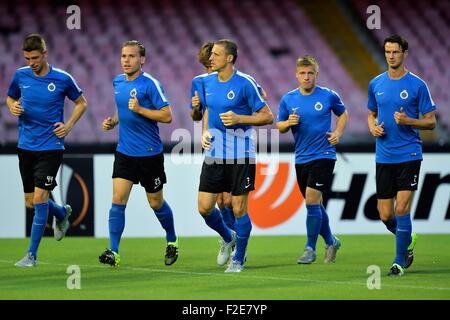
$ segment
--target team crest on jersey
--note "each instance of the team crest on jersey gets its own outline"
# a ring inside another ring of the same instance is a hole
[[[133,98],[135,98],[137,96],[137,92],[136,88],[133,88],[130,92],[130,96]]]
[[[234,99],[235,95],[234,91],[232,90],[230,90],[227,94],[227,98],[230,100]]]
[[[55,91],[56,87],[54,83],[50,83],[48,86],[48,91],[52,92]]]
[[[323,109],[323,105],[319,102],[316,102],[315,107],[314,105],[315,110],[319,111]]]
[[[402,91],[401,90],[400,97],[400,98],[404,100],[407,99],[409,95],[406,89]]]

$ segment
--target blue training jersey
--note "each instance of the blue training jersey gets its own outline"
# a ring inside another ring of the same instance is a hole
[[[22,149],[34,151],[55,150],[64,150],[64,138],[58,138],[53,131],[55,128],[54,124],[58,122],[64,122],[64,101],[66,96],[73,101],[77,99],[82,95],[82,91],[78,86],[73,77],[68,73],[50,65],[48,74],[41,76],[36,76],[29,66],[17,69],[9,88],[8,92],[8,96],[16,100],[21,99],[21,104],[24,111],[18,118],[18,129],[19,133],[18,142],[18,147]]]
[[[259,92],[255,80],[249,76],[235,69],[233,74],[229,80],[225,82],[220,82],[218,78],[218,73],[214,72],[204,77],[203,77],[205,93],[205,102],[208,108],[208,122],[209,130],[213,137],[210,150],[205,150],[205,156],[209,157],[225,159],[255,158],[255,150],[252,126],[239,124],[231,126],[225,127],[220,117],[221,113],[232,111],[236,114],[241,115],[251,115],[264,107],[267,103],[261,96]]]
[[[193,109],[192,102],[192,97],[194,97],[195,93],[196,90],[198,94],[200,102],[200,109],[203,115],[206,107],[205,97],[204,84],[204,78],[209,75],[207,74],[209,73],[205,73],[195,77],[192,79],[190,96],[190,107],[191,111]],[[259,93],[262,95],[263,90],[261,86],[256,82],[252,76],[246,75],[249,79],[255,83],[257,87]]]
[[[316,86],[312,94],[307,95],[303,95],[298,88],[291,91],[282,96],[277,117],[277,122],[288,120],[290,114],[296,113],[299,117],[299,123],[291,128],[295,142],[295,163],[301,164],[320,159],[336,159],[336,148],[327,141],[328,137],[327,132],[331,132],[331,112],[338,116],[345,112],[345,107],[338,94],[332,90],[324,87]]]
[[[395,80],[389,77],[388,72],[385,72],[371,80],[368,90],[368,109],[378,113],[378,124],[384,123],[384,136],[376,138],[376,163],[400,163],[422,159],[422,142],[418,131],[420,130],[407,125],[399,125],[395,122],[394,113],[399,111],[402,106],[408,117],[418,119],[420,113],[425,114],[435,110],[436,108],[428,88],[425,82],[413,73],[407,72],[402,78]]]
[[[191,97],[190,107],[191,111],[193,109],[192,102],[192,97],[194,97],[195,93],[196,90],[198,94],[200,102],[200,109],[202,113],[203,114],[205,110],[206,103],[205,102],[205,98],[204,87],[203,78],[209,75],[207,74],[209,73],[204,73],[193,78],[192,80],[190,97]]]
[[[153,110],[158,110],[170,104],[164,95],[164,91],[158,80],[144,72],[143,72],[135,79],[130,81],[126,80],[125,74],[117,75],[113,81],[115,100],[117,106],[119,122],[119,140],[116,150],[124,154],[131,156],[150,156],[158,154],[163,151],[163,146],[160,137],[157,122],[142,116],[130,110],[128,107],[129,100],[136,96],[140,106]]]

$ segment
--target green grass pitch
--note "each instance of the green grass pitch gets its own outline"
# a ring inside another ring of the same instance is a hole
[[[414,262],[403,277],[392,278],[387,275],[395,250],[395,237],[387,235],[341,235],[342,245],[335,264],[323,264],[324,242],[319,238],[316,263],[309,265],[299,265],[295,262],[302,251],[306,240],[305,236],[254,236],[250,238],[247,263],[243,272],[238,274],[226,274],[223,267],[216,266],[218,247],[218,237],[180,238],[180,256],[175,264],[168,267],[164,265],[165,242],[164,238],[123,238],[121,244],[121,266],[117,268],[98,264],[98,256],[110,242],[106,239],[68,237],[58,243],[52,238],[43,238],[39,252],[39,265],[34,268],[16,268],[13,263],[23,257],[30,239],[0,239],[0,299],[134,299],[170,300],[174,299],[201,300],[217,299],[221,300],[252,299],[298,300],[309,299],[450,299],[450,235],[419,235]],[[68,289],[66,283],[70,275],[66,272],[69,265],[79,265],[81,289]],[[368,289],[367,280],[372,274],[366,273],[370,265],[379,266],[381,272],[380,289]]]

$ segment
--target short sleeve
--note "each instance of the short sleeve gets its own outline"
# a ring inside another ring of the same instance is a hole
[[[74,101],[79,98],[82,94],[83,92],[79,86],[77,84],[74,78],[70,75],[65,79],[66,88],[65,91],[66,96],[71,100]]]
[[[367,106],[370,111],[374,112],[378,112],[377,104],[374,93],[374,88],[373,90],[374,85],[373,81],[371,81],[368,88],[368,102]]]
[[[418,103],[419,109],[421,114],[425,114],[430,112],[436,110],[436,105],[435,105],[428,88],[426,84],[423,82],[418,91]]]
[[[17,100],[18,99],[21,97],[21,93],[19,85],[19,77],[20,77],[18,72],[16,72],[13,78],[9,87],[7,95],[13,99]]]
[[[289,114],[287,106],[285,101],[285,97],[282,97],[280,101],[279,109],[278,111],[277,118],[277,122],[284,121],[285,121],[289,118]]]
[[[345,112],[346,109],[345,106],[340,97],[335,91],[331,90],[331,108],[333,112],[336,116],[340,116],[341,114]]]
[[[169,103],[165,96],[163,87],[161,85],[158,81],[154,79],[150,79],[149,84],[147,88],[147,93],[150,100],[152,104],[156,109],[160,109],[168,105],[169,105]]]

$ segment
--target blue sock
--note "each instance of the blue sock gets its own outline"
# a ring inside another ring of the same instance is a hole
[[[220,209],[220,211],[223,217],[223,219],[228,228],[234,231],[236,230],[235,227],[235,217],[233,211],[234,210],[230,207],[225,207],[222,209]]]
[[[223,238],[225,242],[229,242],[232,240],[231,231],[226,225],[219,210],[215,207],[208,216],[203,216],[204,219],[207,225],[214,230],[219,233],[219,235]]]
[[[322,216],[321,205],[319,204],[315,204],[313,205],[307,205],[307,219],[306,217],[307,236],[308,238],[306,246],[312,248],[314,251],[316,248],[317,239],[321,229]]]
[[[236,251],[233,260],[240,262],[242,264],[244,264],[245,255],[248,242],[252,228],[252,224],[248,213],[241,217],[236,219],[236,224],[235,222],[236,230]]]
[[[396,238],[396,256],[393,263],[396,263],[403,267],[405,262],[405,257],[407,249],[411,240],[412,225],[411,220],[410,214],[409,213],[403,216],[396,216],[397,221]]]
[[[121,236],[123,232],[125,225],[125,211],[126,205],[113,204],[109,212],[109,223],[110,245],[110,249],[118,254],[119,251],[119,247]]]
[[[49,208],[48,203],[39,203],[34,205],[34,210],[35,208],[33,222],[31,230],[31,238],[30,245],[28,251],[32,253],[35,258],[37,258],[37,251],[45,230],[48,216]]]
[[[397,222],[397,218],[395,216],[391,219],[386,221],[383,221],[383,222],[389,231],[395,235],[396,234]]]
[[[50,199],[48,200],[49,208],[49,213],[57,218],[57,220],[61,221],[65,218],[66,214],[66,211],[64,207],[56,204],[52,199]]]
[[[166,201],[165,200],[161,208],[157,210],[154,210],[156,216],[161,224],[161,225],[166,232],[166,241],[169,242],[175,242],[177,239],[174,226],[173,215],[172,211],[170,207]]]
[[[326,244],[329,245],[333,245],[335,240],[330,228],[329,222],[329,218],[327,214],[326,210],[322,204],[321,206],[322,220],[321,225],[320,234],[323,238]]]

